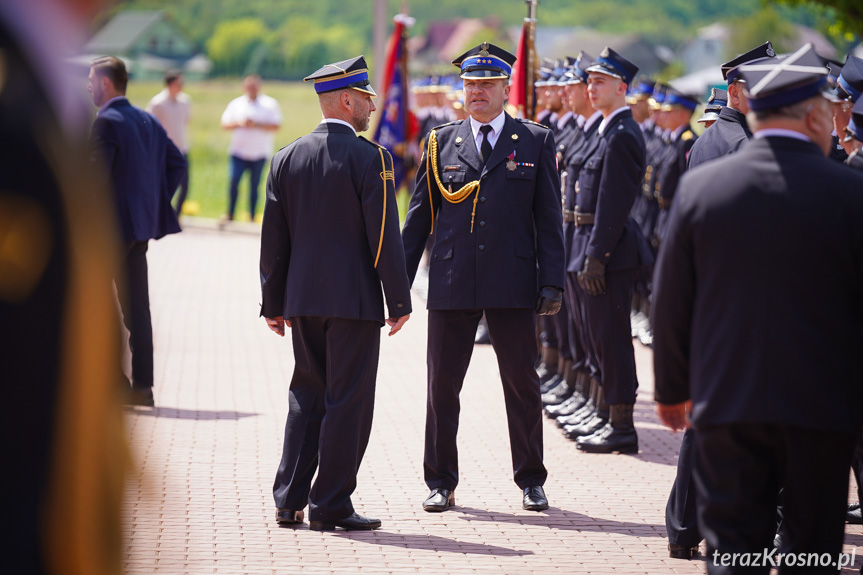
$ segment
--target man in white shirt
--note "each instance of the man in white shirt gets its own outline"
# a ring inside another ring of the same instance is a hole
[[[230,198],[226,220],[233,220],[238,194],[239,181],[246,170],[250,171],[250,219],[254,222],[260,177],[267,159],[273,154],[274,142],[274,133],[279,129],[282,119],[280,108],[276,100],[260,92],[261,80],[258,75],[249,75],[244,80],[245,94],[231,101],[222,115],[221,122],[223,129],[233,131],[229,147],[230,167]]]
[[[190,118],[190,97],[183,92],[184,80],[181,72],[177,70],[170,70],[164,75],[165,88],[150,100],[146,107],[146,111],[154,115],[166,131],[169,138],[182,153],[188,163],[188,151],[189,147],[188,132],[188,126]],[[181,180],[175,212],[179,216],[188,191],[188,168]]]

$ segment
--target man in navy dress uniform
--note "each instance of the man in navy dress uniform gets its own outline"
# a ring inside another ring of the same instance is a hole
[[[769,41],[721,65],[721,72],[728,85],[727,92],[727,105],[720,109],[716,123],[699,138],[692,147],[689,162],[691,168],[713,159],[733,153],[749,141],[752,135],[746,120],[746,115],[749,110],[748,102],[744,90],[745,85],[739,68],[747,63],[774,58],[775,53]]]
[[[695,439],[694,466],[699,525],[708,545],[708,573],[769,572],[770,564],[759,569],[730,563],[731,553],[749,553],[760,557],[773,548],[778,491],[782,487],[783,521],[781,554],[830,554],[830,566],[808,564],[800,573],[833,573],[842,547],[851,454],[860,426],[863,330],[863,289],[863,176],[828,159],[832,135],[832,104],[823,96],[828,72],[810,44],[788,56],[742,66],[755,137],[745,151],[692,170],[683,176],[655,277],[655,346],[656,398],[661,421],[673,429],[686,429],[689,410]],[[801,278],[800,262],[806,262],[806,278]],[[820,393],[810,392],[815,381]]]
[[[454,504],[454,493],[459,481],[456,439],[459,413],[459,394],[470,359],[477,325],[484,311],[490,336],[498,361],[504,390],[515,482],[523,493],[524,509],[543,510],[549,506],[542,487],[548,475],[543,460],[541,388],[535,366],[537,357],[536,314],[556,314],[561,304],[564,273],[560,185],[555,163],[554,137],[548,129],[529,120],[515,120],[502,110],[509,92],[508,79],[516,56],[485,42],[454,60],[464,81],[465,106],[471,118],[433,129],[417,174],[416,185],[402,234],[409,278],[413,280],[428,237],[433,233],[429,272],[428,309],[428,387],[424,465],[424,478],[431,491],[423,506],[426,511],[444,511]]]
[[[637,437],[632,418],[637,386],[634,353],[631,337],[630,311],[635,272],[640,266],[652,264],[652,257],[645,241],[630,214],[645,172],[645,145],[642,132],[626,102],[626,92],[638,69],[634,64],[607,46],[588,69],[588,91],[591,103],[603,116],[580,173],[575,189],[575,228],[567,270],[577,272],[577,287],[596,360],[604,403],[608,405],[608,418],[598,417],[588,425],[583,436],[577,438],[577,448],[595,453],[638,452]]]
[[[385,323],[391,326],[389,336],[397,333],[409,318],[411,302],[400,236],[391,159],[386,150],[356,135],[368,129],[375,94],[369,82],[366,63],[362,56],[325,66],[304,80],[314,82],[324,120],[310,133],[276,153],[271,164],[262,229],[260,267],[263,300],[261,313],[272,330],[283,337],[286,324],[292,333],[295,367],[291,383],[283,452],[274,485],[277,522],[291,524],[302,522],[304,507],[308,504],[311,530],[377,529],[381,521],[356,514],[351,501],[360,464],[369,439],[380,345],[380,329]],[[384,299],[389,312],[385,322]]]

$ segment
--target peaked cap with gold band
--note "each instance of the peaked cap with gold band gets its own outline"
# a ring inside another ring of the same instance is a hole
[[[363,56],[359,56],[354,58],[326,65],[303,79],[307,82],[312,81],[317,94],[343,89],[350,88],[373,96],[377,96],[370,83],[368,73],[368,67]]]
[[[488,42],[483,43],[469,50],[452,61],[453,65],[460,68],[460,78],[465,79],[508,79],[512,73],[512,66],[516,60],[516,56]]]

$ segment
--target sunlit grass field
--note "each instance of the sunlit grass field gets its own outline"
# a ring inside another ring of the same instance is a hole
[[[221,116],[229,101],[242,94],[242,80],[215,80],[195,83],[187,81],[185,90],[192,100],[192,117],[189,129],[190,135],[189,163],[190,167],[190,185],[185,211],[191,215],[207,217],[219,217],[227,212],[228,192],[228,146],[231,132],[223,130],[220,125]],[[308,84],[264,81],[263,92],[277,100],[281,106],[283,117],[282,127],[276,134],[276,150],[290,143],[299,137],[311,131],[322,118],[314,91]],[[133,80],[128,85],[127,96],[134,105],[144,108],[151,98],[163,88],[161,82],[137,82]],[[237,219],[248,219],[248,175],[242,180],[236,214]],[[268,165],[261,180],[256,213],[260,216],[263,210],[264,192]]]
[[[190,168],[190,186],[184,209],[184,214],[213,218],[226,214],[228,201],[228,146],[231,133],[222,129],[220,123],[221,115],[229,102],[242,94],[242,79],[232,80],[211,80],[200,82],[187,82],[185,88],[192,101],[189,160]],[[308,133],[321,121],[321,114],[316,95],[311,85],[300,82],[276,82],[264,81],[262,92],[279,101],[284,121],[275,138],[275,151]],[[145,108],[150,99],[162,89],[162,82],[138,82],[131,80],[126,95],[134,105]],[[235,214],[236,219],[248,221],[249,216],[248,204],[249,198],[247,173],[240,184],[240,195]],[[269,168],[268,163],[261,178],[256,213],[259,219],[263,212],[266,178]],[[404,190],[399,196],[401,219],[405,216],[409,196]],[[361,135],[370,139],[372,130]]]

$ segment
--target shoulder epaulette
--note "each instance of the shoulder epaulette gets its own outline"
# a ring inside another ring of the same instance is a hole
[[[358,135],[358,138],[376,147],[385,150],[387,149],[383,146],[360,135]]]
[[[684,141],[688,141],[696,137],[692,131],[693,130],[688,129],[682,133],[680,138]]]
[[[465,120],[457,120],[450,122],[430,128],[433,130],[438,130],[438,129],[454,125],[458,125],[460,124]]]
[[[522,123],[530,124],[547,130],[551,128],[545,125],[526,118],[515,118],[515,120]]]

